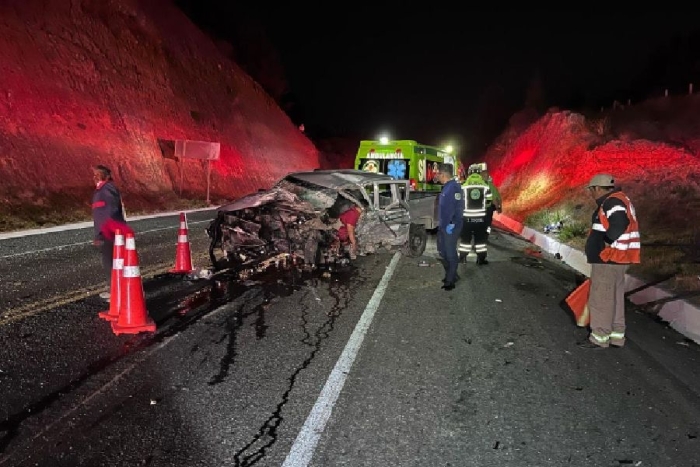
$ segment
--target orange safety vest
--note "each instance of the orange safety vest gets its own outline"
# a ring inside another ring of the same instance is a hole
[[[610,245],[606,245],[600,254],[600,258],[604,261],[620,264],[639,264],[641,261],[641,248],[639,228],[635,210],[629,198],[623,193],[618,191],[609,196],[620,200],[624,203],[627,216],[629,220],[629,224],[625,232],[616,240]],[[599,225],[594,224],[592,229],[597,230],[607,231],[609,227],[608,215],[613,212],[605,213],[601,204],[598,215]],[[620,210],[619,206],[610,211]]]

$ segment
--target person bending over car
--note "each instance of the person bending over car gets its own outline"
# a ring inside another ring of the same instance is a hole
[[[346,244],[349,243],[350,247],[349,255],[351,260],[357,259],[357,241],[355,233],[358,222],[362,213],[362,208],[359,206],[353,203],[345,211],[340,214],[339,219],[342,225],[338,230],[338,237],[342,244]]]

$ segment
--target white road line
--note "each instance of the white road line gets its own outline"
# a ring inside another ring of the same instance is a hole
[[[0,233],[0,240],[37,235],[56,232],[71,230],[88,228],[93,226],[93,222],[91,221],[44,228],[16,231],[4,233]],[[128,216],[127,222],[134,222],[132,221],[172,216],[177,216],[182,212],[187,214],[190,213],[206,211],[218,209],[214,207],[203,208],[181,211],[165,212],[161,213],[137,216]]]
[[[42,249],[29,251],[8,255],[0,256],[0,259],[4,259],[16,257],[23,256],[36,253],[42,253],[54,250],[59,250],[70,247],[90,244],[93,242],[81,242],[75,243]]]
[[[42,253],[55,250],[59,250],[70,247],[77,246],[92,244],[92,240],[87,242],[82,242],[64,245],[60,245],[53,247],[42,249],[29,251],[8,255],[0,256],[0,259],[4,259],[23,256],[36,253]],[[142,231],[137,232],[137,235],[167,230],[179,229],[179,222],[178,225],[161,228]],[[205,220],[201,221],[188,221],[188,226],[192,224],[198,224],[206,222],[210,222],[210,220]]]
[[[282,466],[283,467],[306,467],[310,462],[323,431],[346,380],[361,345],[380,303],[401,256],[400,252],[396,253],[392,259],[375,291],[354,330],[340,357],[325,384],[315,404],[305,422]]]

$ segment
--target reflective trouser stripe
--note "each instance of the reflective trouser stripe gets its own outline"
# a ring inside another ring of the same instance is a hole
[[[610,339],[610,335],[602,336],[598,335],[592,332],[590,335],[595,341],[601,344],[603,344],[608,343]]]
[[[474,245],[476,253],[482,253],[487,252],[487,245],[485,244],[476,244]]]
[[[470,252],[472,248],[471,249],[471,245],[459,244],[458,251],[465,252]]]
[[[614,331],[610,333],[609,338],[611,340],[621,340],[625,338],[625,333],[623,332],[616,332]]]

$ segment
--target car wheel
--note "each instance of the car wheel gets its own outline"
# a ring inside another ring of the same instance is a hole
[[[408,243],[405,248],[405,254],[410,257],[418,257],[422,255],[425,250],[427,242],[427,233],[424,226],[419,224],[410,224]]]

